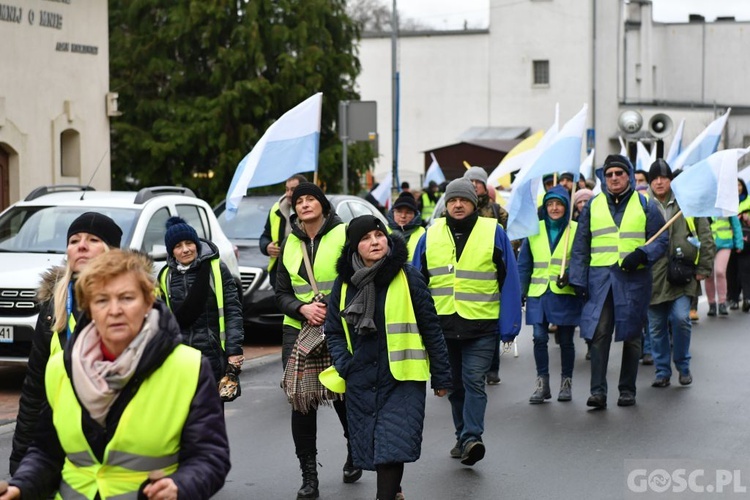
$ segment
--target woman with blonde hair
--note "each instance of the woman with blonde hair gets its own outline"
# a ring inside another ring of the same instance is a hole
[[[65,349],[50,357],[45,376],[46,401],[42,407],[34,440],[0,500],[24,498],[46,498],[57,490],[60,498],[144,498],[166,500],[181,498],[210,498],[222,487],[230,467],[227,435],[219,397],[209,362],[197,350],[182,344],[179,326],[163,302],[155,300],[155,285],[150,258],[132,251],[113,250],[95,257],[81,273],[75,285],[76,302],[84,313]]]
[[[67,235],[66,260],[63,265],[54,266],[43,274],[37,297],[40,305],[38,318],[33,336],[26,377],[22,387],[10,461],[10,474],[14,473],[31,442],[41,406],[45,399],[44,388],[44,375],[48,359],[56,352],[60,351],[75,328],[76,314],[75,300],[73,290],[78,274],[84,269],[90,260],[112,248],[119,248],[123,231],[110,217],[96,212],[86,212],[75,219],[69,227]]]

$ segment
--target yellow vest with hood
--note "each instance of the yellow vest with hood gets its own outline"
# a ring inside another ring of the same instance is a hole
[[[550,252],[549,240],[545,222],[540,220],[538,234],[528,238],[530,248],[533,258],[533,269],[527,297],[539,297],[545,293],[548,287],[553,293],[563,295],[576,295],[572,285],[567,285],[561,289],[556,283],[561,271],[563,254],[566,253],[566,262],[570,262],[571,253],[574,239],[578,224],[573,220],[565,231],[569,231],[567,249],[564,248],[565,234],[564,231],[554,251]]]
[[[145,379],[123,412],[113,436],[107,444],[102,461],[98,460],[87,441],[82,426],[82,408],[64,366],[63,352],[51,358],[46,370],[45,383],[46,393],[53,415],[53,423],[66,456],[62,471],[62,481],[56,498],[94,499],[97,493],[102,500],[115,499],[136,499],[138,490],[147,479],[150,471],[161,469],[168,475],[177,470],[181,436],[198,383],[201,359],[201,352],[184,345],[178,345],[160,366]]]
[[[310,255],[315,280],[320,293],[328,295],[337,276],[336,264],[346,240],[346,228],[344,224],[339,224],[323,235],[319,243],[314,263]],[[303,264],[303,253],[301,247],[301,240],[292,232],[288,237],[284,247],[284,253],[282,257],[283,264],[289,273],[294,293],[297,299],[306,303],[311,303],[315,295],[311,284],[299,274],[300,269]],[[302,322],[285,314],[283,324],[301,330]]]
[[[645,243],[646,216],[638,192],[633,192],[629,199],[619,229],[616,225],[610,212],[606,196],[602,193],[594,197],[590,206],[591,256],[590,267],[608,267],[616,263],[621,266],[623,258]],[[639,264],[638,270],[646,266]]]
[[[271,208],[269,213],[269,217],[271,234],[271,241],[280,244],[280,231],[281,217],[277,213],[280,207],[280,203],[277,201]],[[270,272],[275,265],[278,257],[274,257],[270,256],[267,271]]]
[[[478,217],[467,240],[460,259],[456,260],[456,248],[452,235],[445,218],[438,219],[427,232],[426,241],[426,259],[430,278],[428,286],[433,297],[438,315],[449,315],[457,312],[464,319],[475,320],[498,319],[500,315],[500,292],[496,265],[493,260],[495,235],[498,224],[496,219]]]

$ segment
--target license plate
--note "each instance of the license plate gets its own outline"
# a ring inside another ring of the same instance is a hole
[[[0,343],[14,343],[14,326],[0,326]]]

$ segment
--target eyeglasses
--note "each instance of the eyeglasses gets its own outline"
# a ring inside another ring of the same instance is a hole
[[[615,171],[609,171],[604,174],[605,178],[619,177],[623,175],[625,175],[625,171],[621,170],[617,170]]]

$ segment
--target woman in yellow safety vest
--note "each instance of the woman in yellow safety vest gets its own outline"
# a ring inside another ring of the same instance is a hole
[[[545,193],[543,200],[543,218],[539,222],[539,234],[530,237],[523,242],[519,256],[519,275],[522,289],[527,298],[526,323],[533,325],[534,356],[537,374],[535,389],[529,400],[530,404],[539,404],[551,398],[549,378],[548,323],[557,324],[557,334],[560,342],[561,368],[561,383],[557,401],[570,401],[572,397],[572,377],[575,358],[574,331],[580,320],[582,302],[575,294],[573,287],[568,284],[568,269],[577,223],[569,221],[569,195],[566,189],[560,186],[555,186]],[[564,257],[566,269],[562,269]]]
[[[176,318],[181,330],[184,343],[199,350],[209,360],[217,385],[227,372],[236,378],[239,374],[244,360],[242,344],[244,339],[242,308],[234,279],[228,269],[220,260],[218,248],[210,241],[200,239],[195,229],[179,217],[171,217],[166,222],[165,244],[168,251],[167,264],[159,273],[159,285],[162,297]],[[230,401],[240,395],[236,391],[225,401]]]
[[[714,259],[713,272],[705,281],[705,287],[709,305],[708,316],[724,315],[728,315],[727,292],[727,265],[732,251],[742,252],[744,247],[741,224],[737,216],[716,217],[711,220],[711,228],[716,246],[716,254]],[[717,293],[718,295],[718,311],[717,308]]]
[[[209,364],[198,351],[180,343],[180,332],[165,304],[156,301],[151,261],[143,254],[115,249],[92,260],[79,276],[75,286],[76,301],[84,313],[65,349],[50,357],[45,376],[46,401],[41,411],[36,438],[12,479],[3,500],[22,498],[47,498],[57,490],[60,498],[90,499],[131,498],[209,498],[222,487],[230,467],[228,441],[219,398]]]
[[[411,261],[414,252],[421,237],[425,234],[425,230],[422,226],[422,219],[415,200],[411,193],[404,192],[400,194],[393,204],[393,208],[387,212],[388,225],[390,229],[394,234],[398,234],[403,237],[407,247],[409,263]]]
[[[735,310],[740,309],[740,291],[742,295],[742,312],[750,312],[750,242],[747,238],[750,234],[750,199],[747,186],[743,179],[738,179],[739,209],[738,217],[740,221],[743,234],[743,252],[736,251],[731,254],[727,267],[727,296],[730,309]]]
[[[67,233],[66,260],[63,264],[54,266],[43,274],[37,297],[39,304],[39,314],[33,335],[26,375],[22,388],[10,459],[10,473],[14,474],[32,440],[39,413],[45,399],[44,386],[45,369],[50,356],[62,349],[75,328],[75,317],[78,313],[73,290],[78,275],[86,266],[91,259],[109,250],[120,246],[122,230],[110,217],[97,212],[86,212],[76,218],[70,225]]]
[[[415,462],[420,455],[425,405],[425,384],[429,379],[436,396],[443,397],[452,386],[447,350],[437,314],[426,283],[418,271],[407,264],[407,249],[401,239],[388,236],[386,226],[374,216],[366,215],[353,219],[347,230],[347,242],[337,263],[338,276],[331,293],[325,325],[326,337],[336,370],[345,381],[347,412],[354,466],[377,471],[377,499],[403,498],[400,487],[405,462]]]

